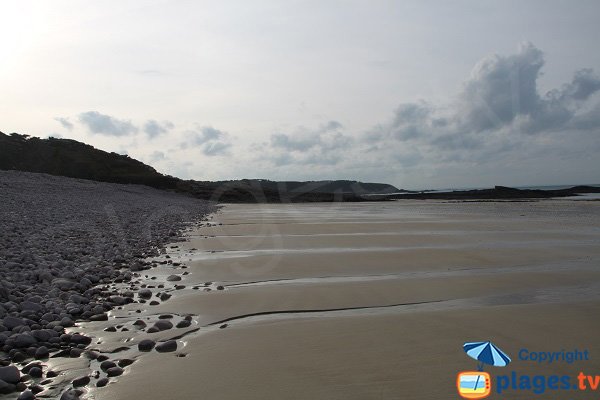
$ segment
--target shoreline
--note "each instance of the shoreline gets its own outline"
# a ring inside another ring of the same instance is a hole
[[[1,214],[5,230],[0,244],[0,399],[15,399],[18,392],[24,398],[49,396],[73,399],[83,394],[82,388],[105,376],[119,376],[130,361],[98,368],[106,356],[93,351],[94,339],[84,327],[86,320],[100,325],[112,311],[141,300],[136,296],[136,276],[153,265],[147,257],[160,254],[166,244],[181,239],[180,233],[195,220],[203,219],[215,206],[199,200],[142,186],[103,183],[24,172],[0,171],[1,196],[3,204]],[[123,290],[116,290],[116,285],[122,285]],[[103,373],[92,372],[91,366]]]
[[[600,257],[600,251],[581,238],[597,239],[598,232],[581,223],[589,217],[585,213],[573,219],[571,210],[593,206],[563,203],[555,219],[548,221],[545,210],[555,210],[555,204],[533,205],[529,212],[537,211],[525,220],[520,216],[523,210],[507,204],[502,218],[482,218],[491,208],[481,205],[465,220],[459,210],[441,220],[427,208],[384,226],[437,227],[443,233],[456,236],[459,227],[497,233],[485,241],[501,239],[514,244],[522,238],[509,236],[516,231],[544,239],[544,230],[553,225],[547,236],[563,233],[563,244],[543,252],[511,247],[505,258],[484,249],[458,252],[450,264],[443,248],[428,249],[436,254],[429,264],[411,264],[423,256],[401,257],[402,249],[371,263],[370,275],[392,269],[405,271],[398,276],[373,280],[365,278],[364,262],[376,258],[328,258],[327,254],[284,253],[286,248],[308,249],[316,244],[302,241],[306,230],[336,230],[351,243],[357,232],[370,232],[371,222],[382,222],[390,216],[378,208],[374,215],[356,214],[356,209],[372,210],[369,205],[344,205],[334,209],[326,205],[250,206],[227,205],[217,219],[224,224],[198,228],[170,257],[185,260],[189,274],[183,277],[184,288],[156,309],[156,313],[184,312],[194,314],[198,329],[182,338],[184,357],[164,357],[154,352],[140,358],[117,382],[91,394],[97,400],[134,397],[168,397],[177,391],[179,398],[244,399],[325,397],[350,399],[411,397],[435,398],[455,396],[455,373],[471,366],[460,347],[465,340],[496,337],[511,354],[523,345],[534,349],[545,324],[560,321],[554,332],[544,332],[544,346],[586,345],[593,352],[600,352],[593,334],[600,328],[599,322],[587,317],[600,310],[599,272],[595,263]],[[229,251],[246,247],[263,248],[265,256],[250,255],[235,260],[223,256]],[[330,279],[315,282],[313,265],[329,272]],[[202,292],[202,281],[224,286],[222,291]],[[439,383],[423,392],[423,372]],[[474,269],[462,269],[475,254]],[[149,277],[169,274],[157,268]],[[531,364],[518,370],[536,372]],[[587,366],[590,370],[600,366],[595,360]],[[197,259],[190,255],[199,252],[208,256]],[[326,237],[322,237],[324,249],[331,245]],[[378,241],[364,242],[365,250]],[[286,283],[270,283],[275,279],[287,279]],[[583,254],[590,259],[574,262]],[[558,371],[572,374],[572,367]],[[265,262],[274,255],[276,263]]]

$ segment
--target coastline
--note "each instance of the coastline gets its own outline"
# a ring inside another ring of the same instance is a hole
[[[93,350],[98,344],[85,326],[87,321],[99,326],[108,320],[111,312],[131,303],[146,302],[135,294],[139,288],[139,274],[152,267],[147,258],[159,254],[166,243],[180,240],[179,232],[215,209],[215,205],[195,199],[138,185],[120,185],[15,171],[0,171],[3,231],[0,246],[0,399],[44,397],[77,398],[85,392],[85,387],[118,375],[130,364],[130,360],[121,360],[117,363],[100,365],[110,357]]]
[[[596,204],[575,204],[565,201],[560,204],[500,205],[474,204],[414,203],[410,212],[395,219],[381,209],[381,202],[374,209],[367,205],[226,205],[214,224],[188,232],[188,240],[169,252],[171,259],[185,261],[185,273],[180,284],[186,286],[153,310],[154,315],[174,313],[192,314],[195,331],[169,330],[162,337],[184,334],[173,358],[153,352],[143,356],[106,388],[90,391],[91,397],[100,400],[115,398],[167,397],[176,392],[182,400],[203,397],[221,399],[296,398],[317,397],[361,399],[407,397],[437,398],[453,396],[455,373],[470,366],[460,347],[462,342],[486,337],[500,340],[511,354],[523,347],[536,348],[542,339],[544,348],[584,346],[597,355],[600,348],[593,334],[600,326],[592,317],[600,308],[600,272],[595,265],[600,253],[593,245],[598,239],[593,223],[584,224],[591,212],[598,219]],[[396,229],[396,239],[408,241],[404,247],[381,241],[376,232],[389,234],[391,226]],[[457,242],[444,249],[443,239],[458,237],[473,245],[457,249]],[[158,281],[171,271],[149,270],[149,280]],[[332,251],[333,244],[357,250],[349,253]],[[560,366],[559,372],[573,374],[575,366]],[[523,365],[519,371],[535,372],[537,365]],[[372,248],[374,243],[389,250],[388,256]],[[591,370],[600,367],[596,358],[585,366]],[[421,247],[409,241],[414,235],[423,240]],[[316,242],[309,237],[316,229],[322,234]],[[204,291],[205,282],[210,281],[211,291]],[[441,242],[426,243],[438,235]],[[364,262],[370,261],[368,274]],[[427,386],[428,379],[438,383]]]

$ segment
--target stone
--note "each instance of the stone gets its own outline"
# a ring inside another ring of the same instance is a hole
[[[117,366],[105,370],[108,376],[109,377],[113,377],[122,375],[123,371],[123,369]]]
[[[1,379],[0,380],[0,394],[9,394],[15,391],[16,389],[15,385],[13,384],[8,383]]]
[[[108,360],[101,362],[100,368],[104,371],[117,366],[113,361]]]
[[[161,331],[167,330],[173,328],[173,323],[167,320],[158,320],[153,326],[157,328]]]
[[[74,387],[79,387],[86,386],[90,381],[90,377],[88,376],[84,376],[74,379],[72,383]]]
[[[27,374],[34,378],[41,378],[43,374],[42,371],[43,370],[39,367],[32,367]]]
[[[177,275],[169,275],[166,280],[170,282],[177,281],[181,281],[181,276]]]
[[[83,392],[82,392],[79,390],[68,390],[61,395],[60,400],[78,400]]]
[[[109,382],[109,379],[107,378],[101,378],[96,382],[96,386],[98,387],[102,387],[106,386]]]
[[[45,346],[39,346],[41,347],[37,348],[35,353],[34,356],[37,359],[43,359],[48,357],[49,355],[49,351],[47,347]]]
[[[24,321],[20,318],[15,317],[11,316],[7,316],[2,320],[2,325],[8,329],[8,330],[12,330],[17,327],[25,325]]]
[[[172,352],[176,350],[177,350],[177,342],[174,340],[168,340],[170,341],[162,342],[156,345],[156,351],[161,353],[166,352]]]
[[[138,350],[143,352],[147,352],[152,350],[155,347],[156,343],[155,341],[149,339],[145,339],[141,341],[140,341],[138,345]]]
[[[15,384],[19,382],[20,380],[20,374],[19,369],[15,366],[10,366],[0,367],[0,380],[10,384]]]
[[[32,391],[28,390],[25,390],[18,396],[17,400],[34,400],[35,398],[35,396]]]
[[[135,360],[129,359],[122,359],[117,362],[117,363],[119,367],[124,368],[134,363]]]
[[[186,328],[190,326],[191,325],[191,321],[187,320],[182,320],[177,323],[176,328]]]

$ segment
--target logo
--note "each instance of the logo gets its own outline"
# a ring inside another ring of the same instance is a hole
[[[491,379],[489,374],[485,372],[467,371],[459,373],[457,377],[457,388],[460,396],[467,399],[481,399],[490,395],[491,391]]]
[[[508,365],[511,361],[510,357],[491,342],[489,341],[481,342],[468,342],[463,345],[463,349],[468,356],[478,361],[478,371],[464,371],[459,373],[457,377],[457,389],[460,396],[467,399],[481,399],[490,395],[491,391],[491,378],[489,374],[483,371],[483,366],[487,364],[492,366],[501,367]]]

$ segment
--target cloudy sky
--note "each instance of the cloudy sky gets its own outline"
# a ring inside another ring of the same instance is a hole
[[[247,178],[291,179],[351,179],[385,182],[406,188],[474,187],[478,186],[600,183],[600,53],[598,49],[600,5],[599,1],[386,1],[382,0],[250,1],[12,1],[0,0],[0,131],[77,139],[108,151],[126,153],[174,176],[203,180]]]

